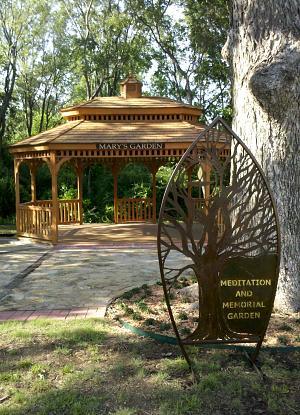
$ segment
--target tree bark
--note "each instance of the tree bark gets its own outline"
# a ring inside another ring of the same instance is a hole
[[[222,53],[232,65],[233,73],[233,104],[234,108],[233,129],[253,153],[265,172],[274,195],[279,215],[282,248],[279,284],[275,303],[276,307],[284,310],[295,311],[300,309],[300,222],[299,217],[300,195],[300,11],[299,0],[233,0],[232,19],[232,27]]]
[[[17,56],[16,48],[12,46],[10,53],[10,62],[6,65],[6,69],[4,83],[4,89],[3,96],[0,102],[0,160],[3,156],[3,143],[6,130],[6,121],[7,115],[11,102],[16,80],[17,72],[16,66]]]

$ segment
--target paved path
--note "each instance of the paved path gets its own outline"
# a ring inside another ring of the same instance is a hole
[[[156,245],[157,233],[157,224],[145,223],[106,224],[105,222],[100,224],[67,225],[59,225],[59,243],[67,245],[72,245],[85,246],[98,244],[103,245],[135,243],[146,244],[151,243]]]
[[[63,245],[55,247],[33,243],[25,239],[21,242],[15,239],[0,238],[0,320],[11,319],[32,319],[41,316],[68,318],[74,318],[78,315],[83,317],[96,316],[104,316],[106,307],[111,300],[129,289],[146,284],[152,284],[160,279],[159,275],[156,246],[152,244],[138,245],[131,244],[110,247],[106,245],[82,246]]]

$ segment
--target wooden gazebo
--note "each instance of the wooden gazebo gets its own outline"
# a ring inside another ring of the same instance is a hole
[[[81,104],[62,109],[61,112],[67,123],[32,137],[11,146],[10,150],[14,158],[14,166],[16,197],[16,223],[18,235],[58,242],[58,224],[82,224],[83,220],[82,200],[83,190],[83,170],[86,165],[100,161],[110,167],[114,177],[114,219],[116,223],[134,221],[156,221],[156,174],[159,167],[169,161],[179,159],[194,140],[205,127],[197,121],[202,112],[199,108],[166,98],[142,96],[142,84],[132,76],[121,83],[121,96],[109,97],[98,97]],[[118,176],[120,169],[130,162],[140,162],[149,168],[152,174],[152,198],[130,199],[118,198]],[[66,162],[72,163],[77,173],[77,198],[72,200],[58,200],[57,178],[60,168]],[[49,166],[52,182],[52,200],[36,200],[36,171],[43,161]],[[28,164],[31,177],[31,202],[20,204],[19,177],[20,166],[23,162]]]

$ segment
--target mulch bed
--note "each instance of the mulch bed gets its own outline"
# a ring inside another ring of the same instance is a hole
[[[170,320],[166,305],[162,287],[160,281],[151,286],[145,285],[141,287],[135,288],[125,293],[111,303],[107,310],[106,316],[111,319],[128,323],[147,332],[152,332],[167,336],[174,336],[174,332]],[[275,310],[272,314],[266,336],[263,346],[300,346],[300,313],[282,313]],[[173,312],[180,334],[184,337],[193,332],[197,325],[198,319],[198,303],[187,296],[182,294],[181,288],[190,286],[195,282],[191,279],[184,279],[176,286],[170,290]]]

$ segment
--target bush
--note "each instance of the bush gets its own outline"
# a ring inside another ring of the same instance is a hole
[[[101,217],[102,219],[101,212],[98,211],[96,206],[92,206],[92,204],[90,200],[88,199],[84,199],[83,202],[83,219],[85,223],[97,223],[101,222]]]
[[[73,199],[77,199],[77,189],[73,188],[74,187],[69,187],[65,184],[63,184],[60,186],[59,195],[60,199],[67,199],[65,200]]]
[[[0,216],[4,222],[8,223],[12,223],[11,220],[15,213],[15,199],[14,180],[13,176],[0,177]]]
[[[114,220],[114,206],[112,205],[106,205],[104,210],[104,214],[101,219],[101,222],[106,223],[112,223]]]

